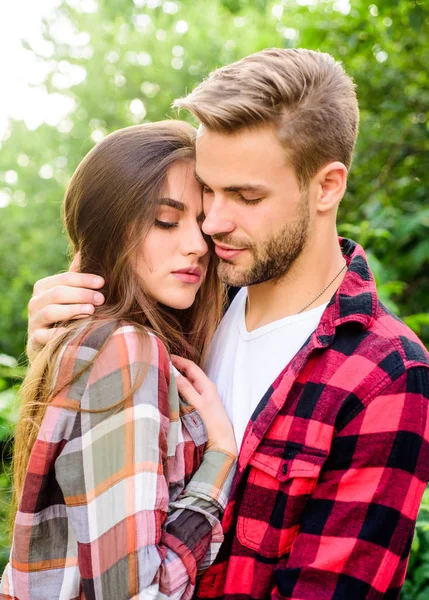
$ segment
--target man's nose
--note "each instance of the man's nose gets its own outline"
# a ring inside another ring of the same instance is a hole
[[[211,236],[223,233],[231,233],[235,228],[235,224],[228,210],[225,201],[215,199],[210,202],[204,202],[205,215],[206,215],[205,219],[202,225],[202,229],[205,234]]]

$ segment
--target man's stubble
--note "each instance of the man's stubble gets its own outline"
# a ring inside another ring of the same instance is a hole
[[[230,245],[237,248],[246,248],[253,256],[252,264],[249,268],[242,270],[232,262],[221,259],[218,268],[218,274],[221,280],[228,285],[236,287],[242,287],[259,284],[272,280],[280,279],[287,274],[305,247],[308,236],[310,217],[308,193],[303,193],[297,211],[298,217],[294,222],[286,224],[284,228],[259,245],[253,244],[249,246],[249,242],[241,243],[229,234],[221,234],[213,236],[213,240]]]

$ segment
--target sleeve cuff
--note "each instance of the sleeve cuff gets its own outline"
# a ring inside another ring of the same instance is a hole
[[[215,503],[223,513],[227,504],[236,467],[236,457],[226,452],[218,450],[208,450],[204,454],[202,463],[190,481],[185,491],[185,494],[195,496]]]

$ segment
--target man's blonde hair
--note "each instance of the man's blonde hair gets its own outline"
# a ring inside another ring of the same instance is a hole
[[[332,161],[340,161],[349,169],[357,135],[359,115],[354,83],[330,54],[302,49],[272,49],[264,50],[214,71],[186,97],[175,101],[174,106],[187,109],[208,129],[220,133],[233,134],[247,128],[271,125],[285,149],[287,158],[295,170],[301,186],[305,187],[320,168]]]

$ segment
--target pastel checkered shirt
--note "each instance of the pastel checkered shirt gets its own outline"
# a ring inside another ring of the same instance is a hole
[[[197,572],[211,563],[223,538],[219,520],[226,504],[234,469],[235,459],[219,451],[205,451],[206,432],[200,416],[180,401],[167,351],[159,340],[150,334],[143,353],[141,334],[125,323],[114,331],[111,324],[96,328],[80,343],[67,343],[60,357],[57,382],[68,382],[48,407],[31,454],[14,530],[10,561],[3,576],[0,597],[4,599],[33,600],[121,600],[151,598],[192,598]],[[71,408],[97,410],[109,407],[127,397],[121,408],[89,413]],[[92,358],[94,364],[80,373]],[[139,385],[141,369],[147,372]]]

